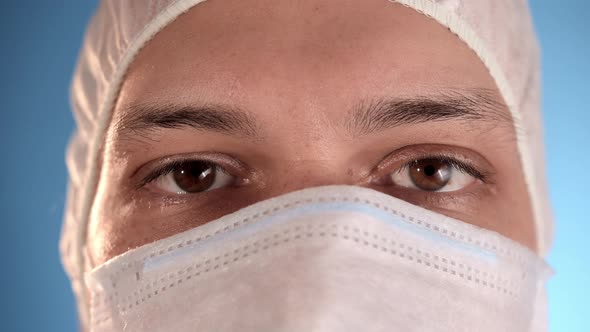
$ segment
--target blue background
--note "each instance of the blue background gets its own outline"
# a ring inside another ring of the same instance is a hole
[[[64,161],[64,148],[74,125],[68,102],[68,87],[86,24],[97,1],[71,0],[0,0],[0,89],[2,108],[0,115],[0,197],[2,236],[0,252],[2,256],[0,314],[0,331],[77,331],[77,324],[74,300],[66,277],[59,262],[58,245],[64,203],[67,174]],[[582,0],[533,0],[531,6],[543,49],[544,81],[544,108],[550,189],[557,223],[556,239],[549,260],[558,274],[549,283],[551,331],[590,331],[587,321],[590,316],[590,224],[588,216],[590,181],[590,110],[588,106],[590,94],[590,24],[587,18],[590,2]]]

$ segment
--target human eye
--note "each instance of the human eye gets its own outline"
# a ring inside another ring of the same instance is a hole
[[[423,158],[410,161],[388,175],[390,183],[397,186],[428,192],[450,192],[459,191],[473,184],[478,181],[482,181],[486,178],[477,168],[463,161],[447,156],[434,156]]]
[[[456,146],[433,144],[407,146],[394,151],[387,155],[379,164],[373,172],[372,181],[379,188],[394,195],[417,201],[424,200],[432,202],[432,200],[447,197],[459,197],[474,193],[483,193],[482,190],[495,190],[496,176],[495,168],[483,157],[478,153],[469,149]]]
[[[232,174],[222,166],[214,162],[206,160],[190,159],[183,159],[166,162],[157,166],[147,174],[142,181],[142,186],[158,192],[163,192],[169,194],[196,194],[215,190],[232,186],[237,183],[237,177]]]

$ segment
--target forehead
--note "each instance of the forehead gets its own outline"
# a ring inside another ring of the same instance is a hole
[[[495,85],[481,61],[458,37],[433,20],[409,8],[383,0],[358,0],[294,1],[258,0],[251,1],[226,0],[222,1],[208,1],[194,7],[160,32],[141,50],[128,72],[119,99],[119,104],[159,102],[165,99],[189,103],[200,101],[238,104],[256,112],[270,108],[300,112],[304,109],[319,113],[338,113],[339,106],[345,107],[359,98],[384,95],[401,97],[434,94],[448,89],[477,88],[496,90]]]

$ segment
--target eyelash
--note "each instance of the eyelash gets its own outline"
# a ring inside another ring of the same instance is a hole
[[[448,164],[452,167],[473,177],[485,183],[489,183],[488,180],[489,176],[484,172],[482,172],[470,163],[457,159],[456,157],[442,154],[433,154],[431,155],[425,155],[405,163],[405,164],[396,170],[395,172],[402,172],[413,166],[417,161],[425,159],[434,159],[442,161]],[[167,175],[188,162],[200,161],[209,167],[216,168],[217,171],[228,173],[226,169],[216,163],[210,161],[199,159],[180,159],[158,166],[142,179],[138,187],[139,188],[143,187],[159,178]]]
[[[185,163],[198,161],[203,163],[208,167],[214,168],[218,171],[227,173],[227,171],[221,166],[216,163],[205,160],[197,159],[180,159],[182,160],[177,160],[158,166],[142,179],[138,187],[142,187],[156,180],[161,177],[165,176],[171,173],[176,169],[180,167]]]
[[[401,173],[411,167],[420,160],[429,159],[434,159],[442,161],[448,164],[454,168],[459,170],[485,183],[489,183],[488,182],[489,175],[487,173],[480,171],[474,166],[471,164],[448,155],[441,154],[437,154],[433,155],[425,155],[406,163],[396,171]]]

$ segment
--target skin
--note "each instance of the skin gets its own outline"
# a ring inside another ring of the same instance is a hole
[[[103,147],[102,166],[88,231],[88,254],[92,265],[97,265],[128,250],[200,225],[259,201],[303,188],[333,184],[345,184],[369,187],[462,221],[495,231],[534,250],[536,246],[531,208],[520,164],[510,116],[493,80],[479,58],[456,36],[435,21],[408,8],[381,0],[329,0],[323,1],[225,0],[206,2],[194,7],[163,29],[140,51],[124,79]],[[369,99],[382,97],[402,99],[460,97],[485,96],[490,117],[479,119],[449,119],[358,130],[347,121],[351,109]],[[246,131],[231,132],[196,129],[188,126],[173,128],[133,128],[132,118],[142,112],[138,105],[200,105],[204,103],[227,106],[244,111],[257,122]],[[203,158],[219,164],[237,179],[235,185],[197,194],[178,194],[166,191],[158,180],[142,185],[143,178],[161,163],[180,158]],[[471,165],[486,175],[484,181],[456,171],[452,173],[470,181],[457,191],[429,192],[392,183],[390,176],[411,161],[439,154],[451,156]]]

